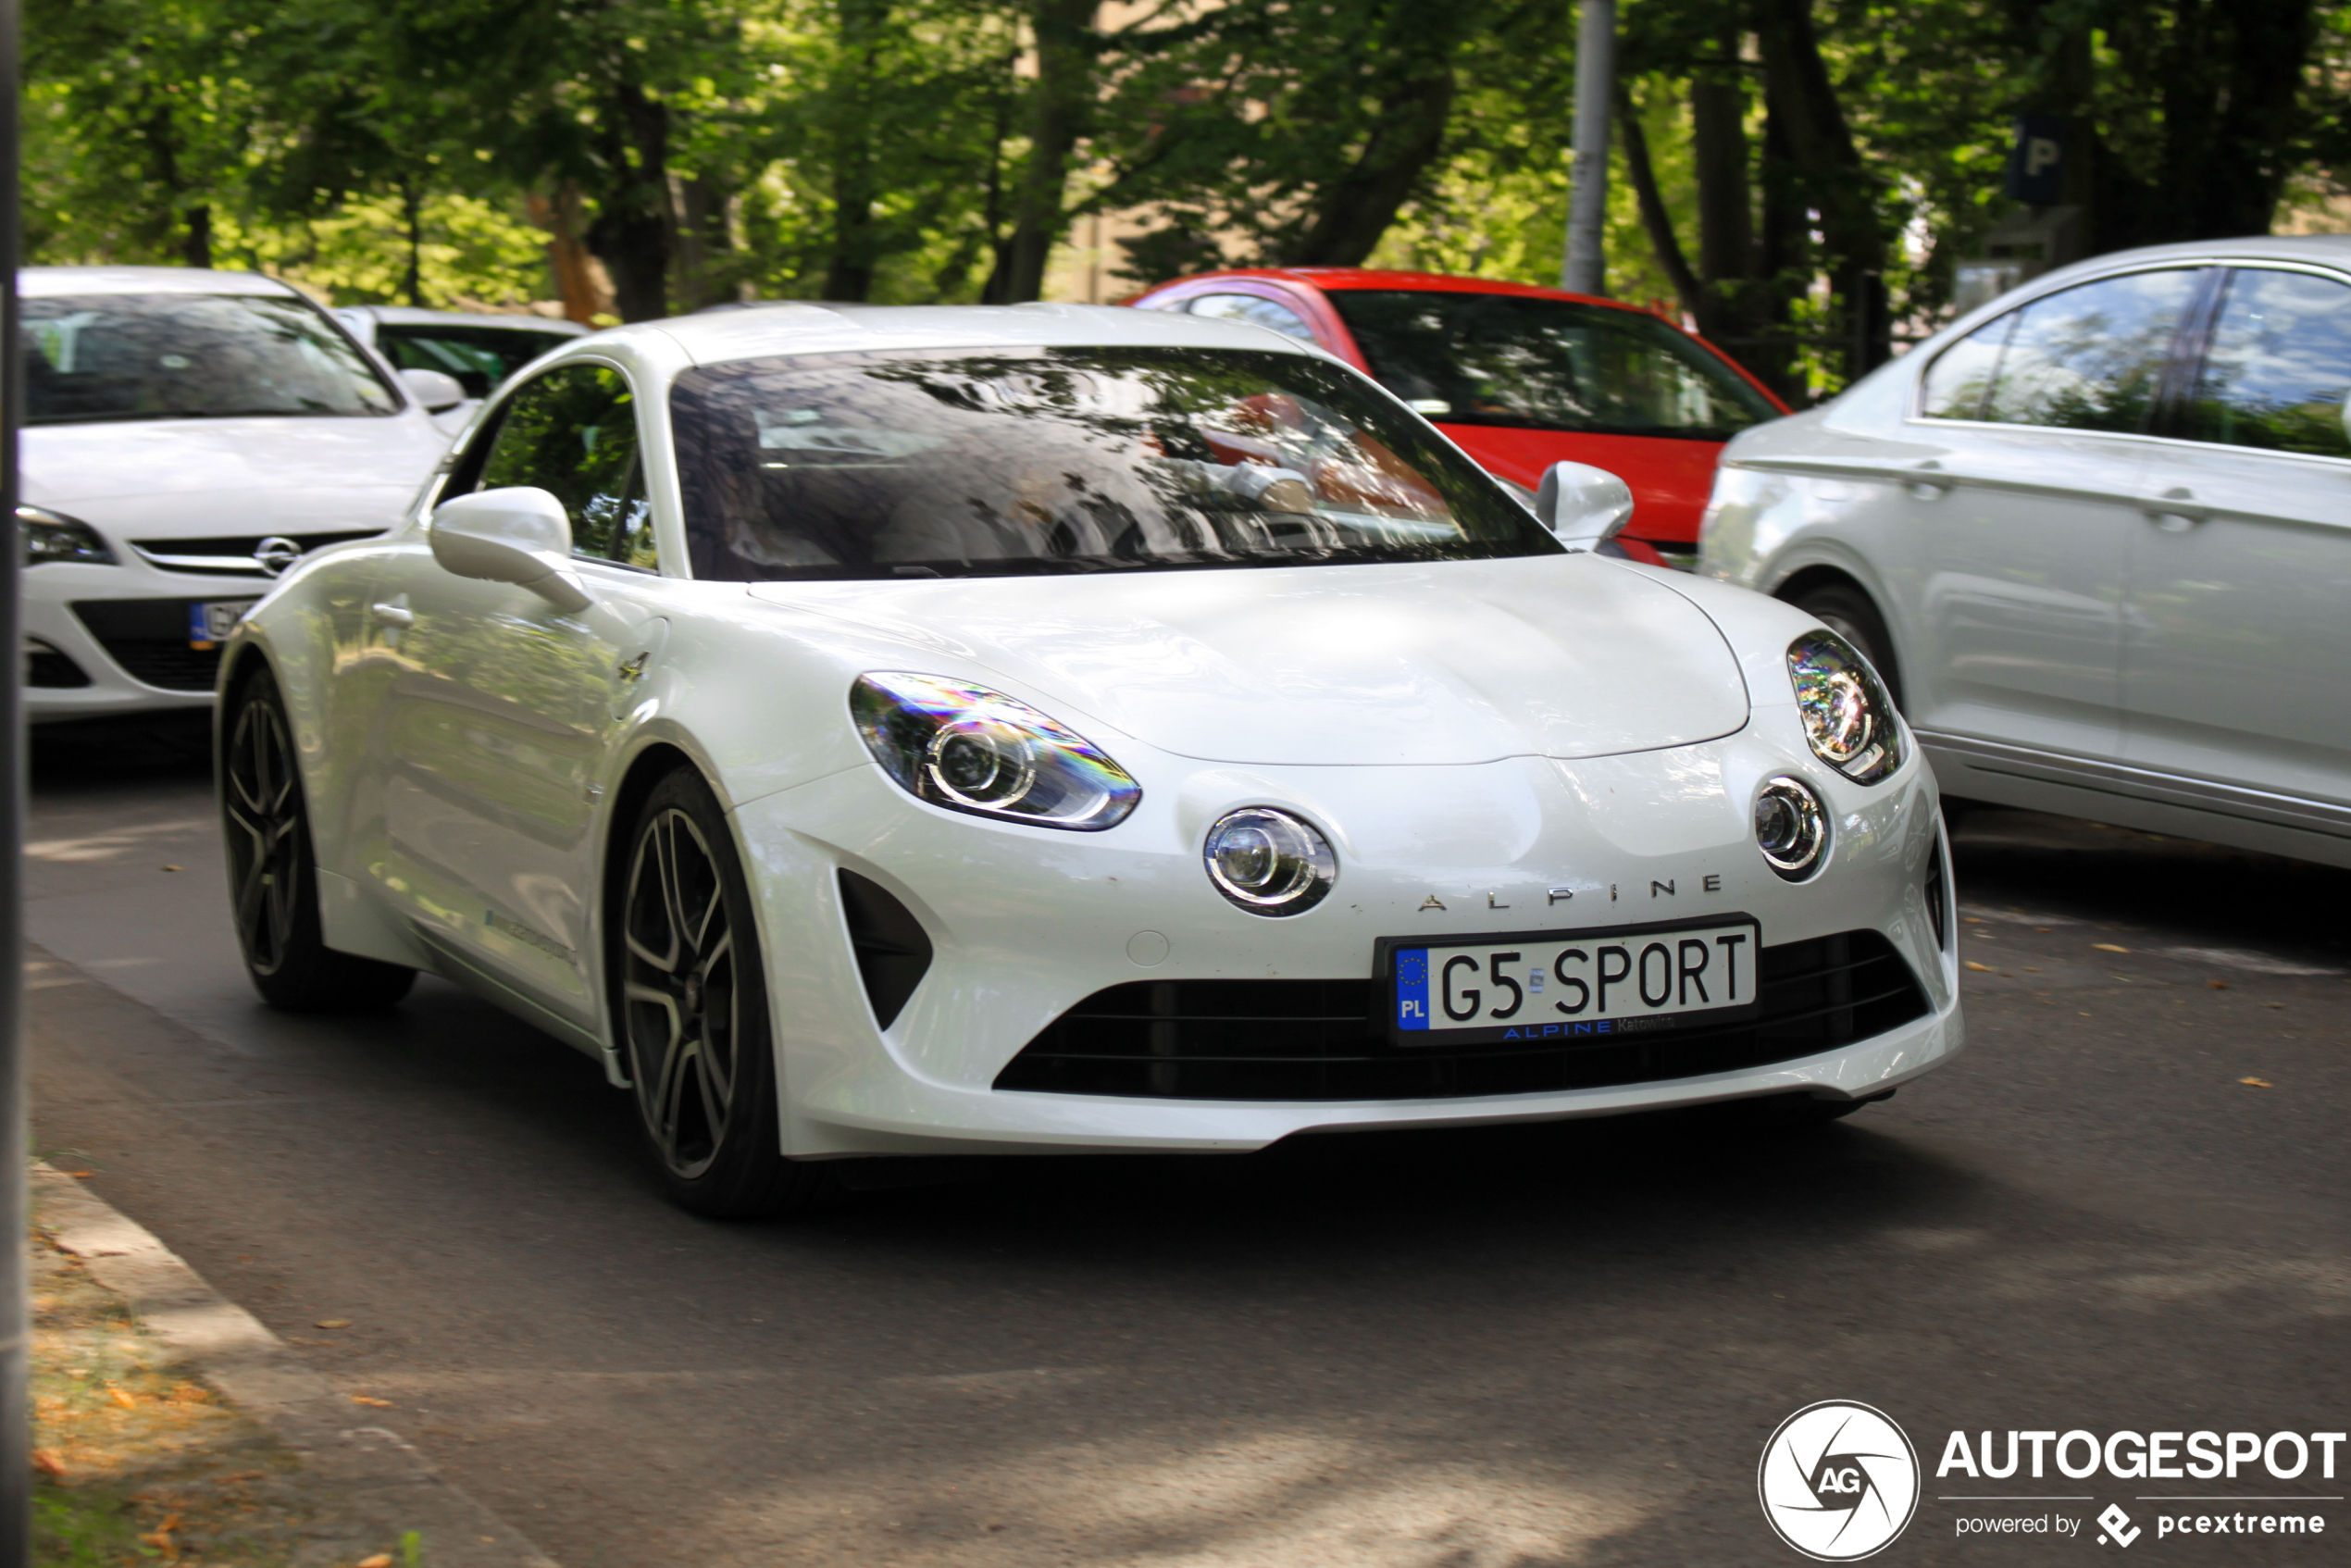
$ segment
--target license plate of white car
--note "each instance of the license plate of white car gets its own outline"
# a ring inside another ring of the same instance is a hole
[[[188,635],[191,648],[199,651],[211,649],[228,638],[237,623],[258,600],[247,598],[229,601],[192,602],[188,604]]]
[[[1386,977],[1390,1039],[1402,1047],[1592,1039],[1735,1022],[1756,1010],[1760,924],[1749,915],[1726,915],[1715,919],[1581,930],[1500,934],[1432,940],[1390,938],[1380,942],[1381,973]]]

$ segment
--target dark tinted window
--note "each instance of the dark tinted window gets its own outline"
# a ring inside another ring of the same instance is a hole
[[[694,368],[678,378],[671,410],[695,576],[737,580],[986,574],[1468,558],[1554,554],[1558,544],[1465,457],[1334,364],[1279,351],[1015,348],[981,354],[938,352],[772,359]]]
[[[1310,343],[1318,342],[1310,325],[1298,313],[1273,300],[1253,294],[1223,293],[1197,296],[1188,302],[1188,310],[1195,316],[1241,321],[1264,327]]]
[[[1712,354],[1674,327],[1647,313],[1526,296],[1416,291],[1344,291],[1328,294],[1381,383],[1426,417],[1438,422],[1580,430],[1720,441],[1737,430],[1779,416],[1768,400]]]
[[[2240,269],[2231,275],[2183,433],[2194,439],[2258,448],[2342,457],[2351,455],[2351,286],[2316,276],[2278,270]]]
[[[395,413],[401,404],[349,341],[305,302],[282,295],[92,295],[27,298],[21,302],[28,422],[44,423],[261,416],[377,416]]]
[[[1984,362],[1979,342],[2006,330],[1979,413],[1947,415],[2005,423],[2093,430],[2136,432],[2147,428],[2175,333],[2195,295],[2199,273],[2189,268],[2127,275],[2076,286],[2034,301],[1979,331],[1943,356],[1961,355],[1948,374],[1949,405],[1959,406]],[[1947,374],[1939,360],[1934,375]]]
[[[454,376],[470,397],[484,397],[509,376],[537,357],[569,341],[569,335],[517,329],[378,324],[375,345],[395,367],[430,369]]]
[[[619,372],[601,366],[576,364],[554,367],[519,389],[501,413],[475,488],[533,487],[548,491],[562,502],[571,520],[574,554],[652,568],[656,563],[630,390]]]

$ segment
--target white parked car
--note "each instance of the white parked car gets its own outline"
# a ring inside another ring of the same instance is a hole
[[[439,418],[454,431],[476,403],[526,365],[591,330],[570,320],[536,316],[450,312],[387,305],[339,307],[333,314],[362,342],[395,368],[436,371],[454,378],[469,401]]]
[[[1949,794],[2048,811],[2351,866],[2351,236],[2205,242],[2111,255],[2052,272],[1976,311],[1822,408],[1740,434],[1726,450],[1702,536],[1704,574],[1779,595],[1836,628],[1878,663]]]
[[[676,1198],[715,1214],[814,1201],[845,1156],[1099,1150],[1242,1151],[1316,1128],[1492,1124],[1769,1095],[1825,1116],[1883,1096],[1960,1047],[1948,881],[1934,783],[1864,663],[1810,616],[1762,597],[1587,553],[1630,513],[1623,484],[1571,465],[1545,486],[1556,536],[1403,404],[1316,350],[1249,325],[1105,307],[898,308],[790,305],[623,328],[577,342],[493,398],[399,532],[308,558],[233,633],[219,736],[237,922],[256,988],[293,1009],[386,1005],[429,968],[588,1052],[636,1096],[649,1143]]]
[[[210,705],[221,642],[232,622],[294,561],[317,546],[379,534],[395,522],[447,445],[427,407],[454,405],[463,393],[451,378],[424,371],[387,377],[321,309],[286,285],[258,275],[163,268],[29,268],[19,273],[27,385],[20,469],[25,707],[34,722]]]

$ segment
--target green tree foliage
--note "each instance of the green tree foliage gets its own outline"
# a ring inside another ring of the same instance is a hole
[[[28,233],[37,257],[263,266],[346,298],[503,304],[554,293],[584,318],[602,274],[618,316],[637,319],[747,295],[896,301],[1034,298],[1074,223],[1099,214],[1145,216],[1118,265],[1137,283],[1220,263],[1415,265],[1546,282],[1557,279],[1573,109],[1574,8],[1543,0],[28,0]],[[1669,302],[1795,394],[1831,387],[1946,307],[1952,262],[2010,208],[1999,191],[2012,116],[2026,109],[2071,117],[2071,189],[2095,249],[2267,229],[2286,204],[2340,191],[2351,168],[2351,0],[1625,0],[1609,245],[1613,292]]]

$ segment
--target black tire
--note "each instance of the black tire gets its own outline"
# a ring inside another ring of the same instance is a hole
[[[770,1014],[753,904],[723,813],[711,790],[690,767],[679,767],[656,783],[641,806],[616,866],[620,879],[609,926],[613,1015],[652,1167],[673,1202],[711,1219],[749,1219],[811,1212],[832,1202],[842,1189],[830,1164],[793,1162],[780,1154],[779,1112]]]
[[[1847,583],[1825,583],[1792,598],[1790,602],[1852,643],[1878,672],[1898,709],[1902,703],[1902,687],[1892,640],[1881,613],[1866,593]]]
[[[290,1012],[343,1013],[379,1011],[398,1002],[415,982],[414,969],[333,951],[323,943],[315,855],[289,720],[274,676],[262,668],[238,685],[222,721],[218,772],[230,871],[232,917],[250,979],[267,1004]]]

